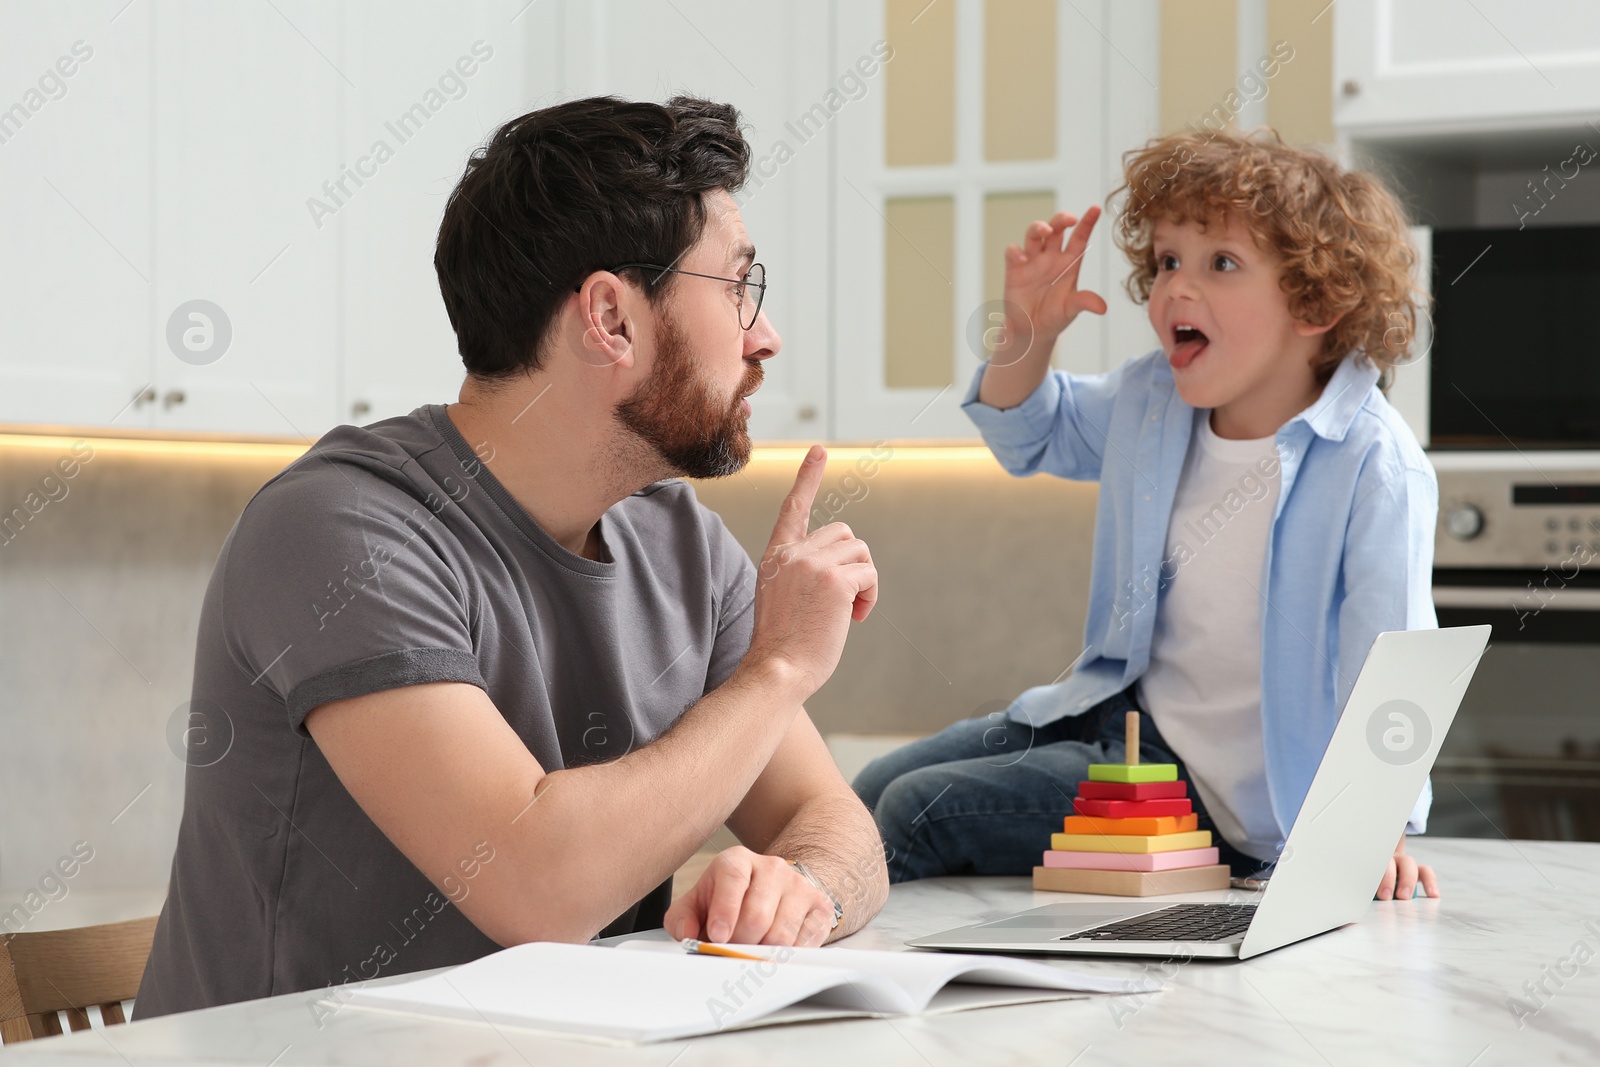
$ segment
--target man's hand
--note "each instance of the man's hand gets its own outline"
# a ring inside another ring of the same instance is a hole
[[[1416,862],[1415,858],[1405,853],[1405,836],[1402,835],[1378,889],[1376,899],[1381,900],[1399,899],[1403,900],[1412,899],[1419,880],[1428,897],[1436,898],[1440,895],[1435,873],[1431,867]]]
[[[851,619],[864,621],[878,598],[878,577],[867,546],[843,523],[833,523],[808,533],[808,517],[826,465],[826,449],[813,445],[802,464],[793,487],[784,500],[768,546],[759,564],[752,639],[745,662],[781,661],[797,672],[809,697],[830,677],[841,655]]]
[[[816,887],[782,858],[760,854],[738,845],[718,854],[692,889],[677,899],[667,911],[663,926],[674,939],[697,938],[706,941],[810,947],[822,945],[833,925],[834,907],[827,894]]]

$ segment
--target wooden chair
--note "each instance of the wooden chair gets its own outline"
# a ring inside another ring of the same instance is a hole
[[[153,917],[66,930],[26,932],[0,936],[0,1038],[7,1044],[62,1033],[57,1011],[65,1012],[72,1031],[90,1029],[88,1006],[97,1005],[106,1024],[125,1023],[122,1001],[134,998],[151,948],[157,920]]]

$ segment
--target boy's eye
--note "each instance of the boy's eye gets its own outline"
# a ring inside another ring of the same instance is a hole
[[[1225,272],[1238,269],[1238,264],[1227,254],[1219,253],[1214,258],[1213,263],[1214,269]]]
[[[1165,271],[1173,270],[1177,269],[1178,263],[1176,256],[1169,254],[1162,254],[1157,257],[1158,270]]]

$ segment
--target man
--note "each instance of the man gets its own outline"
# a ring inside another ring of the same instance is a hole
[[[513,119],[470,162],[443,215],[434,265],[468,376],[458,401],[362,428],[338,427],[255,495],[222,548],[201,615],[191,720],[232,739],[223,759],[191,759],[171,885],[135,1008],[141,1017],[461,962],[527,940],[577,941],[664,924],[674,937],[813,946],[857,929],[880,909],[888,889],[880,839],[801,706],[835,669],[851,620],[865,620],[878,595],[869,549],[841,524],[805,529],[826,453],[811,449],[783,506],[759,572],[720,522],[677,477],[735,473],[749,459],[748,401],[782,342],[759,308],[764,285],[734,200],[750,160],[734,108],[680,96],[664,106],[602,98],[576,101]],[[739,838],[670,909],[671,875],[724,821]]]

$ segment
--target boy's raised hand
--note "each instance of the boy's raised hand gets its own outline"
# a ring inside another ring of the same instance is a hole
[[[1104,315],[1108,305],[1098,294],[1077,287],[1082,261],[1101,209],[1091,205],[1080,219],[1069,213],[1059,212],[1048,221],[1036,221],[1027,228],[1022,245],[1010,245],[1005,252],[1004,328],[995,339],[980,385],[978,400],[1001,410],[1018,406],[1038,388],[1049,371],[1051,354],[1057,336],[1082,311]],[[1063,247],[1062,239],[1069,228],[1073,231]]]
[[[1007,332],[1010,337],[1029,337],[1034,345],[1049,349],[1055,337],[1083,311],[1104,315],[1108,305],[1097,293],[1077,287],[1081,266],[1093,229],[1102,211],[1097,205],[1088,207],[1081,218],[1060,211],[1048,221],[1035,221],[1027,228],[1022,245],[1009,245],[1005,254],[1006,264],[1004,290],[1008,317],[1014,313],[1013,306],[1029,317],[1026,322],[1007,322]],[[1070,227],[1072,231],[1063,248],[1062,236]]]

